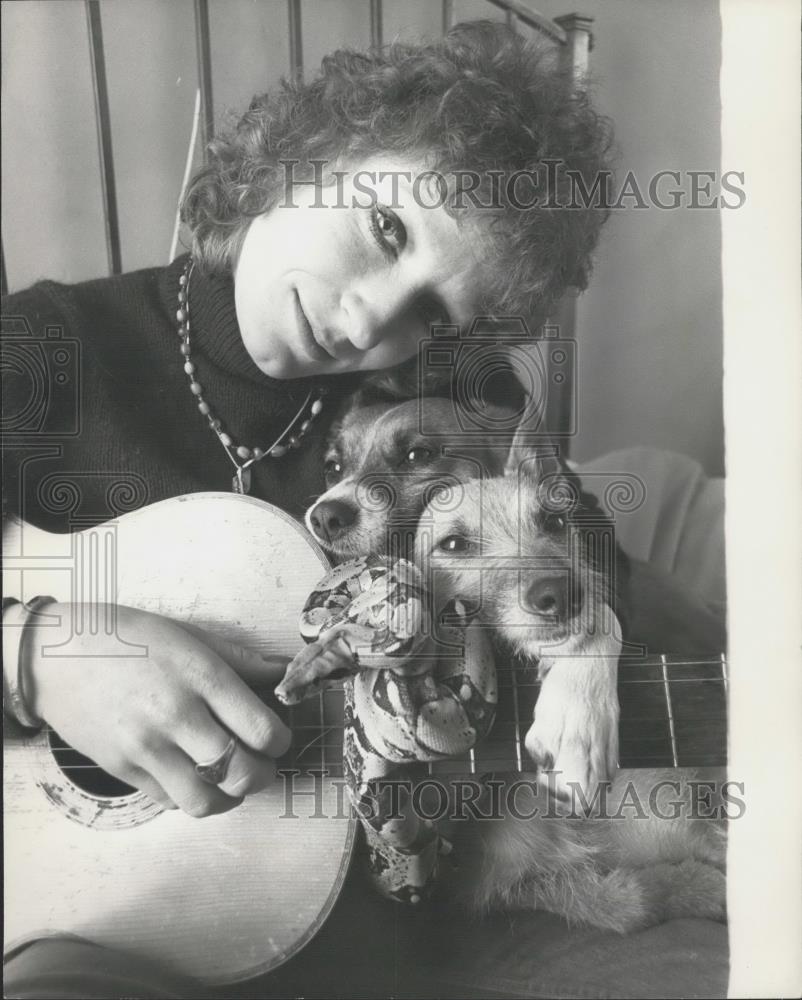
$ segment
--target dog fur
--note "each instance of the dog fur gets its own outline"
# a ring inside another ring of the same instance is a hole
[[[573,806],[560,803],[550,793],[569,795],[572,783],[591,794],[615,771],[618,715],[615,666],[621,646],[615,635],[615,618],[602,621],[608,608],[606,580],[586,564],[575,615],[542,616],[521,594],[520,576],[536,580],[545,559],[551,567],[571,551],[569,522],[561,532],[546,532],[536,482],[524,483],[515,475],[465,483],[458,502],[443,510],[434,501],[422,513],[416,547],[416,560],[441,580],[440,599],[458,595],[482,604],[482,620],[491,623],[508,649],[524,660],[539,659],[542,688],[524,745],[533,761],[543,769],[554,768],[550,790],[534,780],[522,790],[532,801],[517,804],[517,814],[502,811],[503,821],[479,821],[457,824],[454,837],[461,863],[458,876],[446,882],[447,891],[475,911],[503,908],[547,909],[574,923],[587,923],[623,933],[679,916],[703,916],[722,921],[725,911],[725,839],[721,823],[692,818],[687,772],[676,791],[681,815],[669,820],[650,813],[613,818],[628,787],[645,803],[665,772],[620,772],[613,783],[608,808],[600,815],[569,815]]]
[[[438,490],[458,489],[460,484],[476,478],[502,477],[515,442],[514,430],[482,441],[467,441],[451,400],[435,398],[425,400],[427,425],[437,425],[449,447],[430,440],[421,430],[420,401],[363,403],[358,395],[332,430],[325,454],[327,490],[306,512],[305,523],[309,531],[337,561],[370,552],[382,553],[395,546],[394,554],[409,555],[421,513]],[[623,641],[643,647],[649,653],[686,657],[716,656],[727,646],[724,621],[670,576],[639,560],[627,558],[619,552],[616,564],[614,605],[623,629]],[[334,530],[328,530],[324,517],[329,517]]]
[[[724,921],[726,917],[726,837],[724,825],[719,820],[689,819],[689,782],[696,774],[687,770],[679,781],[677,802],[686,813],[675,819],[663,819],[650,812],[640,818],[615,816],[624,795],[641,794],[643,803],[661,780],[665,780],[665,771],[620,772],[612,785],[607,815],[588,817],[572,813],[556,818],[547,789],[532,779],[516,797],[516,808],[524,815],[537,809],[535,817],[522,819],[505,812],[502,820],[479,820],[454,824],[451,834],[460,863],[457,871],[446,871],[440,889],[458,904],[479,913],[499,909],[545,910],[558,914],[571,924],[588,924],[624,934],[678,917],[692,916]]]
[[[555,516],[537,486],[554,464],[516,444],[515,437],[459,445],[461,429],[450,400],[431,400],[428,414],[458,447],[443,448],[420,432],[419,401],[357,405],[344,414],[330,440],[326,458],[328,489],[306,514],[307,528],[339,560],[375,551],[414,557],[427,574],[434,568],[441,582],[438,603],[450,593],[474,604],[506,650],[526,661],[539,660],[542,690],[525,745],[540,774],[553,768],[561,795],[571,780],[590,792],[615,771],[618,714],[614,670],[621,642],[613,612],[620,573],[598,565],[599,549],[569,517]],[[718,825],[703,820],[547,818],[544,798],[539,816],[522,821],[507,813],[503,822],[460,823],[455,837],[464,860],[457,878],[444,880],[453,896],[475,909],[522,907],[549,909],[574,922],[583,922],[623,932],[685,914],[724,919],[724,837]],[[708,622],[695,618],[694,628],[711,647],[720,639]],[[644,788],[659,777],[643,771],[633,779]],[[549,794],[542,784],[532,783],[532,796]],[[617,777],[612,793],[622,795],[622,776]],[[570,581],[564,593],[555,584],[556,578]]]

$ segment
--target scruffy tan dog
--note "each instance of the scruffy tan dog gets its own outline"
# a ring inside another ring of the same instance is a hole
[[[415,556],[439,589],[438,603],[450,594],[475,603],[482,620],[498,632],[508,648],[525,660],[538,659],[542,688],[524,745],[537,766],[554,769],[549,789],[536,781],[520,783],[510,810],[512,778],[497,799],[502,819],[456,824],[454,837],[461,860],[458,876],[448,881],[448,889],[472,908],[543,908],[568,919],[622,932],[681,916],[696,915],[722,920],[725,913],[725,836],[722,822],[694,818],[690,781],[695,775],[652,771],[616,773],[617,726],[616,667],[620,644],[604,575],[587,563],[587,544],[570,516],[556,516],[542,485],[537,463],[528,463],[517,453],[508,466],[508,476],[465,483],[458,498],[439,504],[436,496],[421,515]],[[569,579],[572,588],[561,591],[557,579]],[[553,793],[573,795],[571,802],[561,803]],[[607,778],[615,779],[608,793]]]
[[[617,663],[621,651],[620,626],[611,608],[613,565],[593,556],[598,531],[575,523],[576,511],[564,509],[566,497],[554,489],[542,491],[543,484],[559,485],[560,477],[544,478],[542,464],[527,455],[518,464],[519,449],[512,449],[505,476],[465,482],[455,496],[435,496],[420,516],[414,556],[430,587],[435,607],[444,607],[458,598],[485,627],[492,629],[505,652],[537,667],[541,687],[533,722],[525,737],[525,749],[537,767],[554,772],[553,786],[558,793],[569,795],[571,781],[591,790],[614,775],[618,758]]]

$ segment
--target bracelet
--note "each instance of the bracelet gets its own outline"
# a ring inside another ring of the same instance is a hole
[[[39,729],[44,721],[34,715],[27,706],[21,650],[25,629],[33,615],[37,614],[44,605],[55,602],[55,598],[50,596],[38,596],[23,604],[16,600],[4,601],[2,625],[3,637],[3,673],[4,707],[15,720],[22,726],[29,729]]]

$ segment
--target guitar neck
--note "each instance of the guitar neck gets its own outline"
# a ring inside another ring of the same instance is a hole
[[[619,665],[619,681],[618,688],[621,713],[619,758],[621,767],[676,767],[727,766],[727,664],[725,654],[715,659],[672,659],[666,656],[640,661],[622,660]]]
[[[674,659],[669,657],[621,658],[618,673],[618,692],[621,711],[619,730],[619,765],[624,768],[726,767],[727,759],[727,663],[723,654],[715,659]],[[518,663],[497,669],[499,699],[495,722],[487,738],[467,754],[434,763],[429,769],[434,774],[532,771],[523,741],[531,723],[540,687],[535,668]],[[325,723],[325,719],[336,719],[343,692],[334,689],[293,709],[289,721],[296,738],[286,766],[304,769],[324,769],[334,776],[342,773],[342,725]]]

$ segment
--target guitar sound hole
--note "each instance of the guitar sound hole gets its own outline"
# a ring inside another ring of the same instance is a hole
[[[55,760],[59,768],[75,786],[95,797],[102,798],[117,798],[130,795],[136,792],[134,788],[104,771],[96,763],[67,744],[55,731],[51,730],[48,734],[48,740]]]

